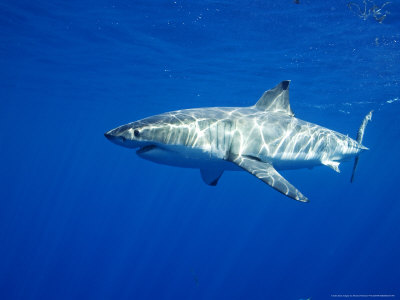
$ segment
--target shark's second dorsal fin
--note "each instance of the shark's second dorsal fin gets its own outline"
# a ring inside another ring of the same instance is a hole
[[[280,82],[277,86],[272,89],[266,91],[258,101],[255,105],[256,109],[265,110],[277,112],[281,112],[289,114],[291,116],[295,116],[290,107],[289,98],[289,88],[290,80]]]

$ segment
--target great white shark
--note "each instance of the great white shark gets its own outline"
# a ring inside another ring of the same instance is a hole
[[[352,182],[360,153],[368,149],[361,144],[365,128],[372,115],[372,111],[366,115],[358,132],[357,141],[348,136],[312,123],[297,119],[289,106],[289,81],[282,81],[276,87],[265,92],[255,105],[248,107],[220,107],[185,109],[156,115],[115,128],[105,133],[105,137],[114,143],[127,148],[139,148],[136,152],[140,157],[157,163],[180,167],[200,169],[202,179],[209,185],[215,186],[224,171],[245,170],[283,194],[298,201],[307,202],[307,198],[277,171],[281,170],[307,168],[323,165],[328,166],[339,173],[339,163],[355,158],[351,180]]]

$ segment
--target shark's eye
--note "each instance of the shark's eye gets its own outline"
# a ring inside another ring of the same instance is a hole
[[[139,130],[135,129],[137,130],[134,130],[134,135],[135,137],[139,137],[140,135],[140,134]]]

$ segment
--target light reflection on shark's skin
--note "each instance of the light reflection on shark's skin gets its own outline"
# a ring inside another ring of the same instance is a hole
[[[140,148],[136,153],[143,158],[159,163],[182,167],[199,168],[206,183],[215,185],[224,170],[246,170],[282,193],[296,200],[307,201],[309,200],[278,173],[277,170],[305,168],[310,168],[320,165],[326,165],[338,171],[339,162],[351,159],[368,148],[347,136],[326,128],[295,118],[290,108],[288,93],[289,81],[283,81],[273,89],[265,92],[256,105],[249,107],[220,107],[189,109],[168,112],[124,125],[105,133],[106,137],[115,143],[128,148]]]

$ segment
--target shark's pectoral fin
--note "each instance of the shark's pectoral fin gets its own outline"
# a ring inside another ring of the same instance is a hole
[[[219,180],[223,173],[223,170],[217,169],[200,169],[201,175],[202,178],[205,183],[211,186],[216,186]]]
[[[324,165],[325,165],[329,167],[338,173],[340,173],[340,169],[339,168],[340,162],[333,161],[327,160],[323,160],[320,162]]]
[[[291,184],[281,175],[280,175],[270,163],[263,162],[256,159],[251,158],[242,156],[237,156],[229,161],[231,161],[269,185],[278,191],[287,196],[293,199],[304,202],[310,201],[298,190]]]

